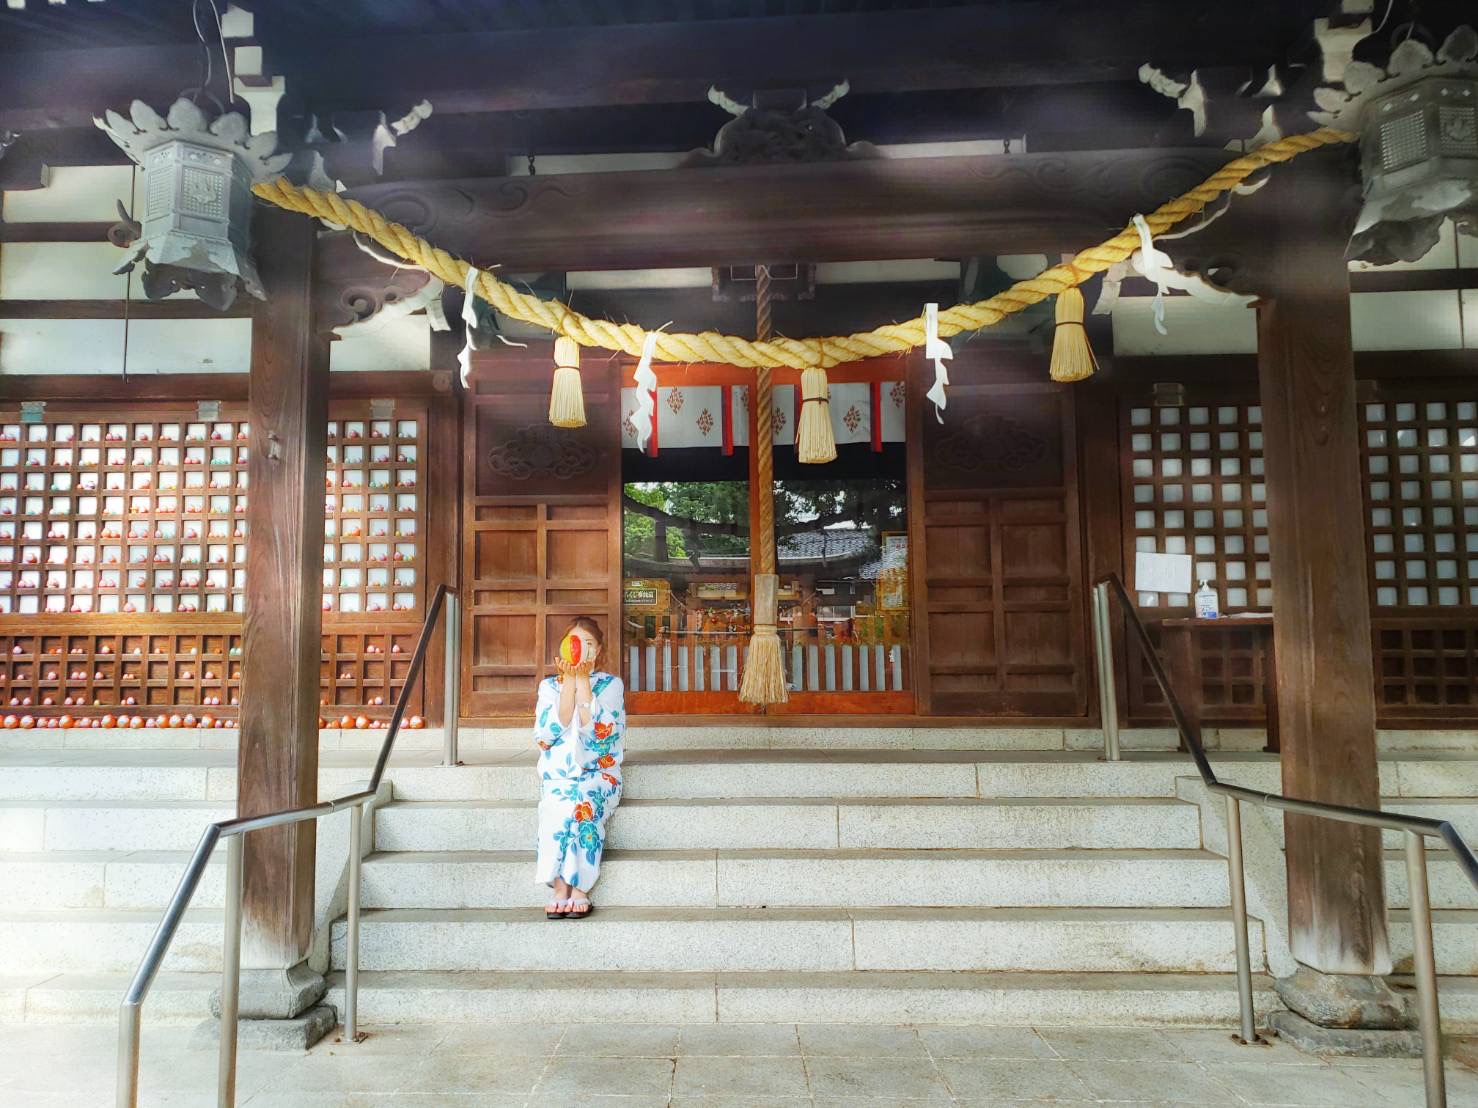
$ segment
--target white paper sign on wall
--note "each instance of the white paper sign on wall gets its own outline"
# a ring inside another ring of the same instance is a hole
[[[1142,592],[1188,594],[1193,591],[1193,560],[1190,554],[1165,554],[1141,551],[1136,553],[1135,572],[1135,590]]]

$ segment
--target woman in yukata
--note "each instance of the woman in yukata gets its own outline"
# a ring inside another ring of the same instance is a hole
[[[556,656],[557,676],[548,677],[539,686],[533,734],[541,752],[538,761],[540,788],[536,882],[552,886],[553,896],[545,911],[548,919],[582,919],[594,909],[588,895],[598,878],[608,821],[620,798],[625,718],[623,681],[597,668],[603,660],[603,634],[593,618],[578,617],[565,632],[581,640],[580,662],[573,666]]]

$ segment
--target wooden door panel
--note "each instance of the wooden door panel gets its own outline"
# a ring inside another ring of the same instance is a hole
[[[605,583],[610,573],[609,536],[604,529],[595,530],[551,528],[544,531],[546,544],[545,558],[546,576],[550,579],[567,583],[572,581]]]
[[[464,430],[464,471],[470,475],[464,502],[465,527],[464,568],[468,598],[464,623],[463,680],[465,714],[472,718],[526,716],[532,711],[538,679],[547,672],[561,633],[574,615],[590,615],[614,634],[618,591],[619,533],[619,397],[612,364],[595,358],[582,369],[588,425],[576,430],[555,429],[547,423],[549,353],[485,352],[476,359]]]
[[[1086,712],[1087,667],[1070,395],[1054,385],[952,387],[943,428],[922,420],[924,477],[923,627],[931,710],[942,714],[1070,716]]]

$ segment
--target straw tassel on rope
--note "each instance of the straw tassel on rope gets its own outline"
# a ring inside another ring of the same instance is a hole
[[[788,699],[781,644],[778,634],[778,586],[773,497],[773,404],[770,369],[762,366],[756,370],[754,397],[756,431],[751,448],[755,453],[758,532],[753,538],[752,555],[755,565],[752,611],[754,624],[738,697],[742,702],[761,705],[783,703]],[[756,338],[762,342],[769,340],[772,326],[769,296],[770,278],[767,266],[756,266]]]
[[[797,445],[798,459],[801,463],[818,464],[833,461],[837,456],[835,440],[829,412],[829,389],[826,369],[812,367],[801,371],[800,385],[802,396],[800,420],[797,430]]]
[[[570,429],[586,426],[581,377],[579,369],[579,349],[574,340],[566,336],[561,336],[555,341],[554,356],[555,365],[548,420],[556,427]]]
[[[1055,381],[1067,383],[1084,380],[1096,371],[1097,364],[1089,342],[1084,321],[1084,299],[1080,289],[1075,286],[1063,290],[1057,297],[1055,308],[1055,330],[1050,365],[1050,376]]]

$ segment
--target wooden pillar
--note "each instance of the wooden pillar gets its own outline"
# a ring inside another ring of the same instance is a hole
[[[1099,713],[1098,674],[1091,662],[1096,649],[1090,616],[1093,583],[1110,572],[1126,580],[1121,493],[1121,450],[1128,448],[1120,440],[1120,398],[1113,371],[1113,331],[1110,317],[1089,315],[1085,322],[1089,340],[1101,366],[1096,376],[1074,385],[1070,394],[1078,440],[1076,447],[1086,575],[1080,595],[1073,598],[1087,629],[1084,657],[1089,659],[1087,688],[1089,717],[1106,726]],[[1114,608],[1110,618],[1116,699],[1122,724],[1129,703],[1124,615]]]
[[[1269,275],[1273,294],[1258,311],[1259,366],[1274,599],[1278,705],[1283,786],[1287,795],[1346,805],[1379,807],[1375,700],[1348,273],[1343,253],[1350,227],[1350,176],[1340,155],[1312,155],[1280,169],[1293,195],[1280,197]],[[1389,973],[1380,834],[1374,829],[1291,815],[1286,816],[1291,951],[1300,962],[1324,973],[1365,975]]]
[[[290,213],[261,207],[255,215],[255,252],[268,299],[253,312],[249,391],[249,496],[237,812],[247,816],[317,802],[325,455],[328,382],[327,344],[315,337],[310,295],[315,222]],[[315,824],[311,821],[252,833],[245,841],[243,963],[247,968],[286,969],[305,959],[313,926]]]

